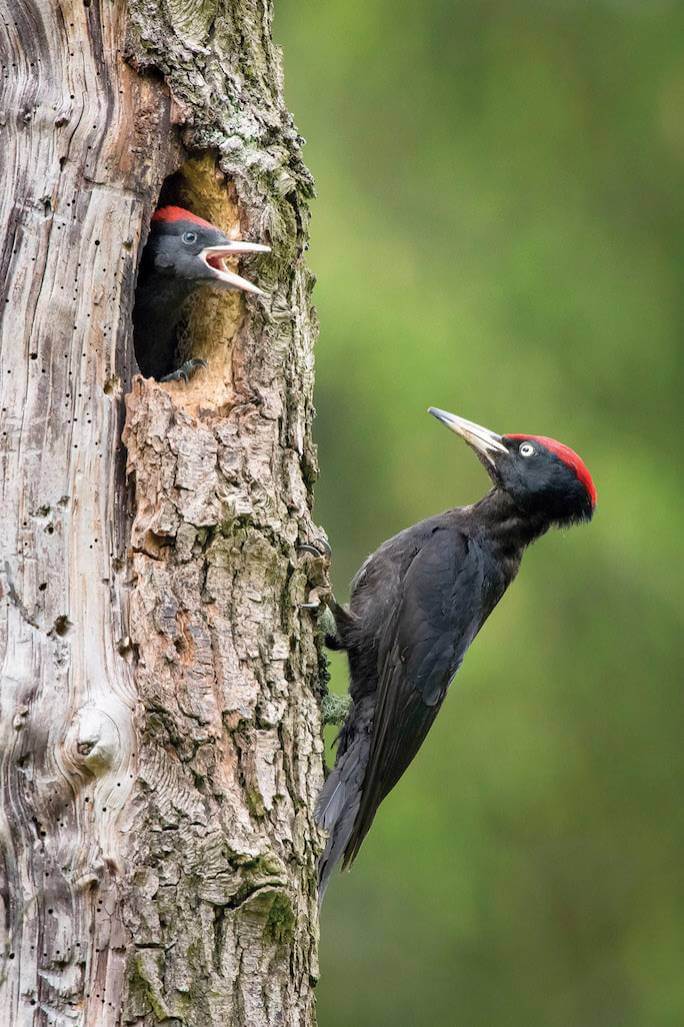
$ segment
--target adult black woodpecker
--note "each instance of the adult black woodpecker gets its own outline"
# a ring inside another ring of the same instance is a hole
[[[516,575],[525,548],[553,526],[565,526],[592,519],[597,494],[587,467],[572,449],[548,437],[516,434],[501,435],[440,409],[430,408],[429,412],[466,441],[486,468],[493,486],[480,501],[426,519],[389,539],[365,561],[353,580],[348,610],[327,599],[338,632],[327,640],[332,647],[348,651],[351,706],[339,736],[336,761],[317,801],[316,818],[329,835],[318,872],[321,899],[335,865],[342,859],[344,868],[354,860],[379,806],[413,760],[438,713],[451,682],[475,636]]]
[[[166,206],[156,210],[152,217],[149,236],[141,258],[133,315],[135,353],[142,374],[161,380],[186,379],[197,367],[207,365],[204,360],[189,360],[178,369],[176,357],[177,330],[186,300],[199,288],[207,286],[222,290],[239,290],[258,295],[265,295],[259,288],[227,267],[226,259],[246,254],[270,252],[270,247],[255,243],[229,239],[212,224],[185,209],[175,206]]]

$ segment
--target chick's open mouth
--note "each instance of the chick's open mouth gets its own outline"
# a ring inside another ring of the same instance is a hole
[[[241,241],[237,240],[222,246],[206,247],[200,254],[200,258],[211,271],[214,278],[226,288],[248,292],[257,295],[266,295],[260,288],[234,271],[229,264],[230,260],[236,260],[240,255],[256,253],[270,253],[270,247],[260,244]]]

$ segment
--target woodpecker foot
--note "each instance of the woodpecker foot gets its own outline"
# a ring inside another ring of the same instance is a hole
[[[348,633],[357,623],[357,618],[337,602],[330,588],[322,587],[316,587],[310,592],[308,602],[300,605],[300,609],[313,610],[317,615],[317,626],[324,637],[325,644],[328,649],[335,651],[344,651],[348,648],[347,639]]]
[[[324,725],[332,725],[339,726],[343,724],[352,706],[352,699],[348,694],[344,695],[340,695],[329,692],[322,698],[320,707]]]
[[[325,604],[318,615],[317,622],[317,627],[324,637],[324,643],[327,648],[333,651],[343,651],[345,647],[344,643],[339,633],[337,622],[333,613],[329,607]]]
[[[322,559],[328,561],[332,558],[332,550],[326,538],[320,538],[311,543],[302,543],[296,546],[297,553],[309,554],[318,559]]]
[[[335,602],[326,573],[332,554],[330,546],[324,537],[313,541],[301,543],[295,546],[295,551],[299,557],[311,557],[313,565],[308,575],[310,583],[315,586],[311,591],[307,602],[301,605],[302,609],[321,611],[326,607],[334,606]]]
[[[321,587],[315,587],[310,592],[306,603],[300,604],[300,609],[318,611],[322,611],[328,608],[328,600],[333,597],[329,589]]]
[[[161,382],[183,381],[187,384],[201,366],[205,368],[209,365],[205,359],[193,358],[186,361],[175,371],[161,378]]]

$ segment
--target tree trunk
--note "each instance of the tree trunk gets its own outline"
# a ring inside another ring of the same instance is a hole
[[[271,0],[0,0],[3,75],[0,108],[2,320],[0,462],[0,666],[1,895],[0,1004],[3,1025],[313,1025],[317,969],[316,857],[320,849],[311,811],[322,777],[319,652],[310,615],[298,608],[322,569],[311,556],[297,555],[296,543],[317,537],[310,512],[316,461],[311,441],[314,319],[309,300],[311,281],[303,262],[311,181],[299,158],[300,141],[283,103],[279,56],[271,40]],[[187,387],[134,377],[131,313],[139,251],[160,193],[237,234],[271,244],[273,253],[248,271],[270,295],[268,300],[210,295],[195,303],[187,330],[187,347],[210,362]]]

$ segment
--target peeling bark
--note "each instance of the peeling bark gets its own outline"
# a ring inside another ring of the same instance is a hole
[[[320,535],[311,518],[311,489],[317,470],[311,435],[315,321],[310,305],[311,278],[303,263],[311,182],[299,156],[300,141],[284,106],[279,55],[271,40],[271,3],[261,0],[0,0],[3,75],[0,105],[1,218],[0,481],[4,511],[0,529],[0,717],[1,851],[0,1008],[6,1025],[309,1025],[315,1023],[313,987],[317,974],[316,835],[311,809],[322,778],[319,652],[310,615],[298,609],[320,568],[295,545]],[[130,319],[137,261],[149,218],[163,188],[230,232],[270,243],[274,254],[248,271],[271,298],[204,296],[191,311],[185,343],[210,364],[189,386],[161,385],[135,375]]]

